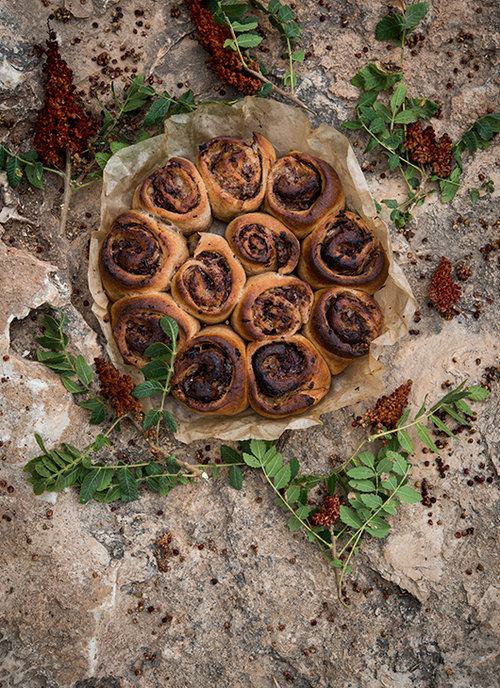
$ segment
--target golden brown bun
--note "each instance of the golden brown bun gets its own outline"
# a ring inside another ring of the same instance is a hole
[[[269,272],[249,278],[231,318],[232,327],[247,340],[259,340],[269,337],[283,337],[295,334],[309,318],[311,308],[313,300],[313,292],[309,285],[296,277]]]
[[[269,171],[276,158],[273,146],[260,133],[253,133],[253,142],[249,144],[230,136],[215,137],[199,147],[196,163],[207,189],[212,211],[215,217],[226,222],[240,214],[257,210],[261,204],[264,196],[266,181]]]
[[[188,259],[180,268],[173,279],[171,291],[178,305],[202,321],[211,324],[222,322],[228,318],[240,296],[246,280],[244,269],[234,255],[224,238],[218,235],[210,233],[203,233],[200,237],[192,258]]]
[[[338,285],[358,289],[370,294],[375,293],[385,282],[388,274],[389,262],[381,245],[373,233],[357,214],[347,211],[329,217],[306,238],[302,245],[302,252],[298,271],[300,276],[314,288]]]
[[[207,230],[212,221],[211,210],[205,185],[196,167],[189,160],[179,157],[172,157],[166,165],[152,172],[136,189],[133,200],[133,207],[146,210],[161,218],[173,223],[186,235]]]
[[[253,409],[261,415],[271,418],[283,417],[302,413],[318,403],[328,392],[331,381],[331,375],[323,358],[311,343],[300,334],[284,338],[263,340],[249,344],[247,352],[249,387],[249,402]]]
[[[299,239],[304,238],[320,222],[328,215],[343,209],[345,205],[344,191],[336,171],[324,160],[296,151],[292,151],[275,162],[268,176],[264,204],[264,210],[277,218],[290,228]]]
[[[270,215],[256,212],[242,215],[231,221],[226,230],[225,237],[237,257],[241,262],[248,276],[270,271],[278,272],[282,274],[288,274],[294,270],[300,257],[300,245],[295,235],[278,220]]]
[[[314,343],[325,359],[333,375],[340,372],[356,358],[368,354],[370,343],[381,333],[383,318],[380,308],[374,299],[364,292],[344,287],[334,287],[317,291],[315,295],[310,319],[303,329],[303,334]]]
[[[239,336],[225,325],[207,326],[181,349],[176,357],[172,382],[172,393],[175,398],[191,410],[201,414],[220,415],[234,415],[248,407],[245,345]]]
[[[168,288],[175,271],[189,256],[185,239],[174,227],[166,225],[149,217],[143,213],[133,210],[129,210],[114,219],[101,247],[99,265],[103,286],[109,298],[113,301],[133,293],[145,293],[162,291]]]
[[[143,353],[152,344],[158,342],[169,343],[169,337],[165,334],[160,325],[160,321],[162,317],[168,316],[174,319],[179,327],[178,347],[180,347],[199,331],[200,326],[197,320],[180,309],[169,295],[157,293],[152,294],[128,296],[121,299],[111,306],[111,322],[113,334],[120,353],[126,362],[139,368],[143,367],[150,359]]]

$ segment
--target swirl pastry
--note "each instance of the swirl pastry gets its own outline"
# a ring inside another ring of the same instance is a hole
[[[336,171],[325,161],[297,151],[292,151],[275,162],[268,176],[264,204],[264,210],[277,218],[293,231],[299,239],[303,238],[320,222],[328,215],[343,209],[345,204],[344,190]]]
[[[313,301],[313,292],[309,285],[294,276],[286,276],[269,272],[249,278],[239,301],[236,306],[231,319],[232,326],[240,335],[249,340],[259,340],[268,337],[282,337],[295,334],[302,326],[308,320]]]
[[[257,210],[261,204],[264,196],[266,180],[270,169],[276,158],[273,146],[260,133],[253,133],[253,143],[246,143],[234,137],[224,136],[213,138],[199,147],[196,164],[205,183],[213,213],[216,218],[227,222],[237,215]]]
[[[370,344],[381,332],[383,317],[378,305],[372,297],[363,292],[343,287],[334,287],[316,292],[310,319],[304,328],[304,335],[308,337],[323,355],[332,373],[336,374],[340,372],[355,359],[368,353]]]
[[[175,270],[187,259],[189,255],[185,239],[178,231],[151,218],[140,212],[131,210],[121,214],[114,219],[101,247],[99,265],[103,286],[109,298],[113,301],[131,293],[144,293],[160,291],[168,288]]]
[[[152,344],[158,342],[169,343],[169,339],[160,326],[161,317],[169,316],[178,322],[179,330],[178,346],[179,348],[199,331],[200,326],[197,320],[180,309],[169,295],[157,293],[152,294],[127,296],[114,303],[111,307],[111,316],[112,332],[121,355],[127,363],[141,368],[150,361],[144,352]]]
[[[347,211],[328,218],[304,240],[298,272],[300,276],[315,288],[337,285],[359,289],[369,294],[375,293],[384,283],[387,277],[389,264],[386,254],[376,237],[359,216]]]
[[[238,217],[231,221],[226,230],[225,236],[230,246],[243,265],[247,275],[253,275],[269,271],[275,271],[281,274],[288,274],[294,270],[298,262],[300,254],[300,245],[295,235],[280,222],[272,216],[262,213],[249,213]]]
[[[203,181],[196,167],[189,160],[179,157],[172,157],[166,165],[156,170],[145,179],[136,189],[133,200],[133,207],[148,211],[174,224],[186,235],[206,230],[211,225],[212,217],[207,192]]]
[[[207,327],[185,345],[176,357],[172,382],[172,395],[191,410],[199,413],[233,415],[242,411],[248,406],[245,343],[229,327],[221,325]]]
[[[171,290],[176,302],[184,309],[204,322],[213,324],[221,322],[228,318],[239,298],[246,280],[246,276],[243,268],[234,255],[223,237],[211,233],[201,235],[192,258],[188,259],[180,268],[173,279]]]
[[[313,345],[301,335],[294,335],[285,339],[265,340],[249,344],[247,352],[249,385],[249,400],[252,407],[257,413],[270,418],[299,414],[316,404],[326,395],[330,387],[331,375],[325,362]]]

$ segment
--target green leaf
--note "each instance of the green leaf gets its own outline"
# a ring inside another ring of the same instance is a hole
[[[238,45],[242,48],[250,48],[258,46],[263,40],[261,36],[257,34],[253,33],[246,33],[237,35],[237,41]]]
[[[341,128],[344,129],[356,130],[362,128],[362,124],[358,121],[348,121],[341,124]]]
[[[145,349],[144,354],[148,357],[153,359],[160,358],[164,358],[171,359],[172,351],[170,346],[162,342],[155,342],[149,346]]]
[[[87,503],[94,495],[97,490],[101,480],[100,470],[94,469],[88,472],[83,481],[80,490],[79,500],[81,504]]]
[[[111,483],[114,476],[114,470],[111,468],[100,469],[100,481],[98,486],[97,491],[101,492],[108,488]]]
[[[341,504],[339,513],[341,521],[346,525],[356,529],[359,529],[363,524],[361,520],[353,509]]]
[[[172,433],[176,433],[178,429],[176,421],[172,414],[167,410],[165,408],[162,412],[162,417],[164,422],[166,426]]]
[[[95,160],[101,170],[104,170],[107,164],[107,163],[111,157],[111,153],[110,153],[99,152],[95,154]]]
[[[395,453],[393,457],[394,461],[393,466],[393,472],[404,476],[408,469],[408,464],[404,458],[404,457],[397,453]],[[387,457],[390,458],[392,457]]]
[[[349,480],[349,484],[352,488],[361,492],[375,492],[375,487],[374,483],[369,480]]]
[[[137,482],[130,468],[122,466],[117,468],[117,477],[121,490],[121,501],[126,502],[133,501],[138,499]]]
[[[149,380],[165,380],[170,374],[170,366],[164,360],[156,359],[144,365],[141,371],[145,378]]]
[[[248,466],[252,467],[257,468],[261,466],[261,460],[250,454],[244,452],[242,455],[243,460]]]
[[[242,458],[240,454],[234,449],[226,445],[221,445],[220,449],[222,461],[227,464],[236,463],[241,462]]]
[[[482,401],[488,398],[491,393],[486,389],[480,386],[472,386],[464,390],[467,392],[466,396],[473,401]]]
[[[372,478],[375,474],[374,469],[366,466],[361,466],[350,469],[346,472],[349,477],[357,479]]]
[[[396,42],[396,44],[401,45],[403,35],[405,28],[405,19],[399,14],[390,14],[383,17],[381,21],[376,25],[375,38],[380,41],[392,40]]]
[[[472,203],[474,204],[479,200],[480,194],[478,189],[476,188],[471,188],[469,191],[470,198]]]
[[[470,407],[464,400],[465,399],[457,399],[457,400],[453,402],[456,408],[461,412],[467,415],[468,416],[473,417],[474,413]]]
[[[223,48],[228,48],[235,51],[237,50],[237,45],[236,41],[230,38],[226,38],[223,45]]]
[[[172,318],[168,316],[165,316],[160,319],[160,326],[165,334],[167,335],[172,343],[175,343],[177,340],[179,329],[178,323]]]
[[[301,49],[294,52],[291,56],[293,61],[296,61],[301,63],[304,61],[305,55],[305,50]]]
[[[388,458],[384,458],[377,462],[376,471],[379,476],[383,473],[391,472],[392,471],[393,463]]]
[[[152,427],[157,425],[160,421],[161,417],[161,413],[160,409],[150,409],[146,414],[144,418],[143,427],[145,431],[149,430]]]
[[[393,491],[397,488],[398,482],[395,476],[391,475],[381,483],[381,484],[383,488],[392,492]]]
[[[298,501],[300,496],[301,490],[300,486],[296,485],[292,485],[287,489],[286,494],[286,498],[289,503],[294,503]]]
[[[96,436],[96,437],[93,443],[93,446],[96,452],[100,450],[105,446],[110,447],[111,443],[108,437],[101,433]]]
[[[356,107],[361,107],[365,106],[367,107],[372,106],[376,101],[379,94],[375,91],[364,91],[361,95],[358,103]]]
[[[417,432],[420,438],[425,445],[435,453],[440,454],[440,452],[430,436],[426,428],[417,422],[416,426]]]
[[[451,437],[455,439],[456,439],[456,437],[453,432],[449,429],[441,419],[434,415],[430,415],[430,419],[434,424],[435,425],[446,434]]]
[[[272,478],[280,469],[282,465],[282,454],[277,453],[273,459],[265,466],[265,472],[268,476]]]
[[[35,433],[34,436],[36,442],[43,453],[46,454],[48,453],[43,441],[42,437],[37,433]]]
[[[267,442],[263,440],[252,439],[250,442],[250,449],[254,456],[259,459],[263,459],[269,447]]]
[[[263,83],[260,87],[256,94],[258,97],[262,97],[263,98],[268,96],[273,89],[273,85],[269,83]]]
[[[79,385],[76,382],[69,378],[62,378],[62,383],[66,390],[72,393],[73,394],[79,393],[83,393],[85,390]]]
[[[391,171],[396,169],[400,164],[400,157],[396,154],[394,154],[389,157],[388,164],[389,168]]]
[[[382,120],[387,123],[391,122],[391,113],[387,106],[380,102],[375,102],[373,105],[373,109]]]
[[[442,408],[446,413],[459,422],[464,425],[471,426],[471,423],[465,418],[461,415],[451,406],[443,405]],[[464,400],[458,400],[461,402]]]
[[[169,109],[172,104],[172,100],[164,98],[159,98],[153,102],[150,108],[146,114],[144,119],[143,124],[146,127],[160,124],[163,120],[167,114]]]
[[[458,182],[459,178],[460,180],[461,172],[459,168],[455,168],[452,172],[449,177],[450,181],[440,181],[439,184],[441,192],[441,200],[446,203],[452,200],[458,191],[459,187]]]
[[[402,72],[392,73],[381,70],[374,62],[367,65],[357,72],[355,76],[351,80],[351,84],[365,91],[379,91],[388,89],[401,80],[402,76]]]
[[[372,536],[378,538],[382,538],[386,537],[390,530],[389,523],[386,528],[382,528],[379,526],[375,526],[371,525],[366,527],[366,532]]]
[[[235,21],[231,24],[234,31],[237,33],[252,31],[258,27],[258,20],[251,17],[246,17],[248,18],[243,18],[239,21]]]
[[[142,398],[149,397],[155,394],[163,392],[163,386],[160,382],[156,381],[146,381],[136,386],[132,392],[132,396],[138,398]]]
[[[408,110],[401,111],[397,113],[394,119],[394,122],[400,124],[415,122],[420,118],[420,114],[417,110],[411,109],[406,109]]]
[[[393,501],[385,503],[382,507],[382,510],[387,513],[393,515],[396,513],[396,506],[394,502],[395,501]]]
[[[409,453],[412,454],[414,453],[412,442],[407,432],[403,430],[398,430],[397,434],[397,438],[402,448]]]
[[[120,150],[129,146],[129,144],[124,142],[117,141],[113,141],[109,143],[110,149],[113,154],[118,152]]]
[[[300,465],[298,459],[294,456],[289,463],[291,475],[290,476],[290,480],[293,480],[298,474],[300,470]]]
[[[311,509],[309,505],[305,504],[298,507],[295,512],[296,517],[301,519],[303,520],[307,518],[309,516]]]
[[[398,204],[397,200],[391,199],[383,199],[381,202],[391,209],[397,208]]]
[[[405,84],[401,80],[398,84],[391,98],[390,103],[391,110],[394,114],[399,109],[404,101],[405,97],[406,97],[407,91]]]
[[[1,144],[0,145],[0,169],[4,170],[7,159],[8,156],[6,148]]]
[[[290,532],[294,532],[300,529],[300,528],[302,524],[298,519],[291,515],[288,525]]]
[[[105,406],[103,402],[97,398],[92,398],[85,401],[80,402],[78,406],[92,411],[89,421],[90,424],[99,424],[103,422],[105,418]]]
[[[24,171],[29,182],[33,187],[43,190],[44,188],[42,179],[43,175],[43,166],[41,162],[37,161],[34,165],[28,164],[25,166]]]
[[[290,481],[291,472],[289,462],[281,467],[274,477],[274,483],[277,490],[281,489],[287,485]]]
[[[326,484],[327,489],[330,496],[335,496],[336,489],[337,485],[337,477],[335,473],[331,473],[328,477],[325,484]]]
[[[375,138],[371,138],[368,143],[363,152],[365,153],[365,154],[370,152],[378,146],[378,142]]]
[[[243,482],[243,475],[240,467],[236,465],[232,465],[229,471],[229,480],[232,487],[237,490],[241,490]]]
[[[371,509],[376,509],[382,505],[382,499],[378,495],[372,494],[368,494],[359,494],[359,498],[365,505]]]
[[[54,484],[50,486],[50,491],[58,492],[68,487],[76,484],[79,473],[79,468],[74,468],[65,471],[58,477]]]
[[[419,503],[422,499],[421,495],[415,490],[407,486],[403,486],[398,489],[397,495],[401,500],[407,503]]]
[[[409,32],[416,28],[419,23],[420,23],[427,13],[429,8],[429,2],[422,2],[420,3],[414,3],[407,6],[406,11],[406,24],[407,32]]]
[[[78,355],[75,361],[75,367],[77,376],[79,380],[84,386],[88,386],[93,379],[93,373],[92,369],[88,363],[87,363],[82,355]]]
[[[374,468],[375,464],[375,458],[372,452],[370,451],[362,451],[358,456],[359,459],[362,463],[371,468]]]
[[[23,176],[22,169],[19,163],[19,159],[15,156],[11,156],[8,160],[6,165],[6,169],[7,179],[10,186],[14,189],[18,186]]]

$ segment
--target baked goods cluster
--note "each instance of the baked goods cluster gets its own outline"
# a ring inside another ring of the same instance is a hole
[[[357,358],[368,353],[370,344],[382,331],[382,312],[372,296],[385,282],[388,272],[388,259],[378,239],[358,215],[345,209],[344,189],[335,170],[324,160],[294,150],[277,159],[272,143],[256,132],[250,142],[223,135],[201,144],[195,163],[175,156],[137,186],[131,208],[114,219],[101,245],[99,267],[103,286],[109,298],[112,332],[125,362],[140,368],[148,362],[145,351],[152,343],[168,340],[159,323],[166,314],[179,324],[178,351],[172,383],[172,395],[195,413],[234,415],[250,406],[259,414],[273,419],[301,413],[318,403],[330,390],[331,378]],[[213,217],[227,223],[224,237],[209,231]]]

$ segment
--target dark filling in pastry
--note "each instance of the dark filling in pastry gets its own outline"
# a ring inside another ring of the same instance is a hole
[[[271,262],[273,258],[274,237],[264,226],[257,224],[249,224],[243,226],[240,231],[238,237],[239,250],[241,254],[245,259],[260,263],[266,264]]]
[[[288,263],[293,252],[293,244],[288,238],[285,232],[281,232],[280,235],[275,237],[275,242],[277,258],[277,262],[278,268],[284,267]]]
[[[230,268],[225,258],[220,253],[213,251],[203,251],[195,256],[195,260],[202,262],[204,266],[194,265],[185,271],[183,278],[184,284],[196,306],[204,310],[215,310],[223,306],[229,297],[232,289],[232,278]]]
[[[220,400],[229,390],[233,377],[234,366],[226,351],[221,347],[211,342],[193,343],[195,344],[185,350],[179,363],[182,370],[179,381],[175,385],[176,389],[181,391],[185,399],[192,400],[201,404],[209,404]],[[193,406],[197,406],[196,402]]]
[[[285,158],[275,175],[273,186],[273,191],[283,206],[287,209],[294,211],[301,211],[308,210],[313,205],[320,195],[322,191],[322,184],[321,177],[318,171],[311,163],[291,157],[292,158]]]
[[[185,214],[194,208],[199,202],[200,195],[196,183],[182,166],[179,163],[173,162],[168,165],[156,171],[149,177],[146,189],[146,194],[150,195],[152,201],[155,207],[180,214]]]
[[[366,271],[366,267],[379,255],[380,249],[374,235],[358,226],[355,222],[347,218],[343,218],[335,221],[326,234],[320,248],[320,255],[323,262],[334,274],[355,275],[361,274]]]
[[[332,343],[339,348],[344,355],[361,356],[368,353],[370,342],[379,335],[379,326],[374,307],[350,294],[342,293],[337,297],[329,300],[325,313],[328,325],[332,329],[328,332],[332,337]]]
[[[283,342],[272,342],[259,348],[252,358],[252,365],[259,390],[266,396],[276,397],[285,395],[298,389],[308,375],[310,366],[305,354],[296,344]]]
[[[308,294],[301,287],[291,286],[289,287],[279,287],[268,289],[256,298],[252,306],[252,317],[257,328],[267,336],[276,336],[287,332],[292,334],[291,330],[297,331],[302,323],[302,308],[307,309],[311,300]]]
[[[208,168],[218,186],[235,198],[245,200],[255,197],[258,193],[261,185],[262,169],[260,156],[251,145],[240,142],[222,141],[218,140],[202,149],[201,155],[205,157]]]
[[[137,353],[142,356],[147,348],[152,344],[158,342],[170,343],[170,339],[163,331],[160,325],[161,318],[165,316],[165,313],[150,311],[145,312],[128,317],[125,327],[125,339],[128,350],[133,353]]]
[[[141,224],[133,223],[117,223],[112,229],[106,238],[103,249],[104,255],[110,255],[112,262],[126,272],[136,275],[153,275],[159,266],[162,254],[158,239],[152,232]]]

